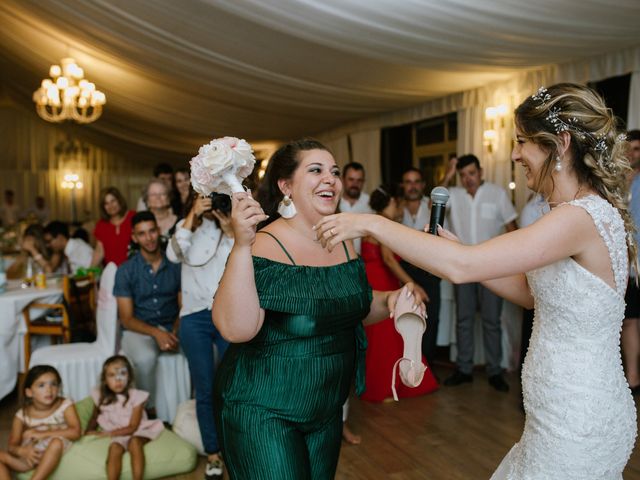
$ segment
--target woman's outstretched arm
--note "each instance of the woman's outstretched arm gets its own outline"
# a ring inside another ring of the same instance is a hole
[[[407,261],[436,275],[456,283],[480,282],[508,277],[529,271],[581,253],[597,233],[589,215],[580,207],[562,206],[556,208],[539,220],[528,227],[499,236],[477,245],[470,246],[408,228],[378,215],[340,214],[327,217],[316,225],[316,231],[323,244],[331,249],[343,240],[369,234],[383,244],[390,246]],[[507,281],[493,282],[498,287]]]
[[[497,295],[525,308],[529,309],[533,308],[534,300],[529,287],[527,279],[525,274],[518,274],[508,277],[491,280],[486,280],[481,283]],[[451,232],[439,226],[438,233],[441,237],[460,243],[460,239]]]
[[[534,300],[529,287],[525,274],[518,274],[508,277],[483,281],[481,284],[497,295],[513,303],[531,310],[534,306]]]

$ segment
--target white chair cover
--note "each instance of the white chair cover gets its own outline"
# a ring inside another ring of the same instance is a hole
[[[181,403],[191,398],[191,383],[190,372],[186,357],[181,353],[162,353],[158,358],[158,362],[156,370],[156,407],[157,417],[166,422],[172,422],[175,418],[178,407]]]
[[[98,385],[100,373],[104,362],[107,358],[115,354],[117,347],[117,303],[113,293],[113,289],[117,268],[114,263],[109,263],[101,275],[97,306],[97,340],[92,343],[75,343],[49,346],[37,349],[32,354],[29,367],[42,364],[51,365],[57,369],[62,378],[64,395],[75,400],[79,400],[89,395],[92,389]]]
[[[203,456],[206,455],[203,444],[196,411],[196,404],[195,399],[191,399],[179,404],[176,415],[172,425],[173,432],[195,447],[199,454]]]

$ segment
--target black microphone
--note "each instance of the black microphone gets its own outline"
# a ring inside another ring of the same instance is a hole
[[[444,221],[445,213],[445,208],[449,198],[449,192],[445,187],[439,186],[432,189],[430,196],[432,203],[428,232],[437,236],[437,229],[438,225],[442,226]]]

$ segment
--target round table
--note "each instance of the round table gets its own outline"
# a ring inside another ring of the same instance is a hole
[[[61,285],[48,280],[47,288],[38,288],[32,287],[22,288],[20,280],[9,280],[6,292],[0,293],[0,366],[0,400],[14,389],[19,372],[24,370],[24,357],[22,337],[26,331],[26,326],[23,318],[22,311],[26,306],[35,301],[54,303],[60,300],[62,293]]]

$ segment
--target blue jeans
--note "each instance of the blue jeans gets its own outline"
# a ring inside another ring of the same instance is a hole
[[[220,449],[214,419],[213,400],[212,402],[215,371],[213,345],[217,347],[218,359],[222,358],[229,344],[219,333],[212,322],[211,310],[204,310],[181,317],[179,328],[179,339],[183,350],[187,358],[195,390],[196,406],[196,412],[204,448],[207,454],[217,453]]]

